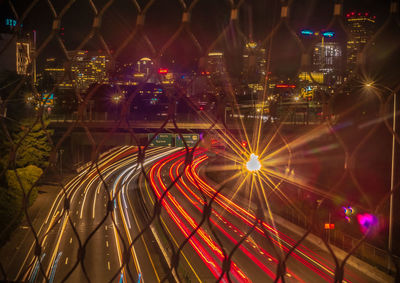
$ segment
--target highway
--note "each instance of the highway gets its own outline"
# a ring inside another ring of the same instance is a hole
[[[295,245],[297,240],[283,227],[277,227],[273,221],[264,222],[256,219],[254,205],[245,210],[244,201],[231,201],[234,190],[225,190],[219,193],[203,178],[199,174],[199,170],[208,158],[203,151],[197,150],[192,165],[185,167],[185,152],[175,153],[156,162],[149,171],[151,186],[146,186],[154,189],[159,199],[168,188],[171,182],[181,175],[178,181],[168,191],[163,198],[163,208],[162,213],[166,228],[170,231],[180,231],[169,235],[177,248],[195,228],[196,232],[184,246],[180,262],[192,267],[189,279],[193,282],[212,282],[221,278],[223,283],[228,281],[227,275],[222,268],[224,264],[224,254],[229,255],[234,249],[229,276],[230,280],[234,282],[274,282],[278,266],[278,259],[285,256],[290,249]],[[283,276],[286,282],[334,282],[335,266],[332,256],[323,252],[319,248],[304,242],[299,245],[289,257],[286,263],[286,271]],[[375,281],[350,267],[345,267],[345,282],[373,282]],[[213,199],[209,220],[203,217],[205,204],[209,204],[211,199]],[[190,264],[184,261],[190,257]]]
[[[60,191],[37,235],[42,248],[38,250],[33,240],[28,252],[22,250],[16,258],[21,259],[12,270],[15,281],[35,282],[51,282],[160,282],[164,279],[168,281],[195,282],[273,282],[276,278],[279,260],[296,244],[297,238],[284,227],[278,227],[273,221],[255,218],[256,210],[254,204],[246,206],[247,200],[232,200],[234,189],[217,192],[216,187],[200,173],[205,167],[208,158],[203,150],[196,150],[191,166],[185,166],[186,152],[175,148],[150,148],[146,150],[146,157],[143,163],[148,179],[144,178],[138,165],[138,148],[127,146],[115,149],[103,155],[95,166],[85,168]],[[331,256],[307,242],[301,242],[287,259],[285,272],[281,274],[285,282],[334,282],[335,265]],[[345,282],[375,282],[353,268],[345,267]],[[154,214],[156,203],[160,204],[160,214]]]
[[[137,147],[123,147],[110,152],[102,157],[97,166],[88,167],[72,180],[60,191],[38,233],[38,238],[41,244],[42,248],[38,250],[33,239],[29,251],[21,251],[20,261],[10,269],[16,281],[20,280],[26,282],[45,282],[44,273],[49,282],[86,282],[144,282],[143,278],[146,273],[147,282],[159,282],[159,270],[163,267],[162,257],[158,256],[159,252],[152,241],[148,231],[132,245],[132,240],[142,229],[142,223],[138,219],[139,212],[134,210],[133,199],[126,198],[126,190],[140,173],[140,168],[137,162]],[[158,159],[171,153],[177,149],[166,150],[158,148],[147,150],[144,165],[148,165]],[[66,204],[66,195],[70,201]],[[35,256],[35,251],[39,252],[39,256]],[[69,209],[65,210],[66,205]]]

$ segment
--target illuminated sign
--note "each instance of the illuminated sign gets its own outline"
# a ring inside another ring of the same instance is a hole
[[[331,230],[335,228],[335,224],[330,223],[326,223],[325,222],[324,227],[326,230]]]
[[[301,93],[304,98],[311,97],[313,97],[315,92],[315,87],[310,86],[306,86],[306,87],[301,89]]]
[[[52,93],[43,93],[42,96],[42,100],[44,105],[53,105],[54,103],[54,94]]]
[[[149,146],[172,146],[172,144],[173,134],[167,133],[160,133],[153,139],[154,134],[148,134],[148,139],[149,141],[152,140]]]
[[[212,52],[207,55],[209,56],[223,56],[223,53],[221,52]]]
[[[279,88],[294,88],[297,86],[294,85],[282,84],[278,84],[274,87]]]
[[[158,71],[159,74],[167,74],[168,73],[168,69],[166,68],[160,68]]]
[[[24,75],[26,75],[28,70],[28,66],[31,60],[30,59],[30,44],[27,42],[17,42],[16,45],[16,59],[17,57],[16,64],[17,74]]]
[[[9,18],[5,20],[5,24],[6,26],[15,27],[17,25],[17,21],[13,19],[9,19]]]
[[[249,48],[256,48],[257,47],[257,43],[253,42],[250,42],[246,44],[246,47]]]
[[[334,36],[336,34],[334,32],[330,31],[325,31],[327,32],[323,32],[322,34],[324,37],[328,37],[329,38]]]
[[[183,141],[180,135],[176,134],[175,137],[175,146],[178,147],[183,147],[185,146],[184,142],[185,141],[187,146],[190,147],[194,147],[198,141],[199,139],[199,134],[182,134],[184,141]]]
[[[306,35],[312,35],[315,33],[313,31],[309,30],[303,30],[302,29],[301,34]]]
[[[303,31],[302,29],[300,33],[303,35],[309,36],[314,35],[319,35],[319,32],[315,32],[311,30],[305,29]],[[334,36],[336,34],[332,31],[324,31],[326,32],[321,32],[321,35],[325,37],[330,38]]]
[[[315,72],[301,72],[299,75],[299,79],[304,81],[320,83],[322,84],[324,81],[324,75],[323,73]]]

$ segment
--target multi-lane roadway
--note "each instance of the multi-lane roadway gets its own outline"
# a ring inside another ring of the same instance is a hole
[[[244,209],[244,201],[230,201],[235,189],[231,188],[224,189],[221,193],[216,193],[216,189],[199,175],[199,169],[208,158],[200,149],[195,155],[192,165],[185,167],[185,152],[178,152],[170,155],[156,162],[149,172],[152,187],[156,192],[157,196],[161,197],[164,191],[168,189],[171,182],[181,176],[174,185],[163,198],[163,212],[168,230],[178,231],[172,235],[173,242],[182,243],[195,228],[197,231],[184,246],[181,262],[185,263],[186,258],[191,258],[186,264],[192,268],[190,277],[192,281],[212,282],[220,278],[221,274],[223,281],[228,280],[227,275],[223,273],[225,253],[228,257],[234,249],[231,259],[229,279],[235,282],[270,282],[275,280],[277,272],[279,258],[284,258],[290,249],[295,245],[296,241],[284,227],[276,227],[273,221],[258,221],[255,216],[255,208]],[[311,244],[300,244],[288,258],[286,262],[286,272],[281,273],[286,282],[333,282],[335,277],[335,266],[333,257]],[[345,282],[372,282],[374,281],[355,269],[345,267]],[[204,221],[204,211],[208,211],[210,216]],[[209,210],[204,206],[208,207],[211,199],[213,204]]]
[[[159,282],[163,280],[189,282],[214,282],[218,280],[225,282],[273,282],[276,278],[279,262],[297,242],[291,233],[283,227],[278,227],[274,222],[256,218],[255,205],[245,206],[243,200],[231,201],[234,188],[224,190],[218,193],[216,188],[199,173],[206,163],[208,157],[203,150],[195,151],[190,167],[185,163],[188,159],[185,150],[166,148],[147,149],[144,161],[145,179],[138,163],[138,149],[134,147],[122,147],[111,151],[103,156],[95,166],[89,166],[64,186],[53,203],[37,234],[40,245],[32,238],[29,249],[21,253],[7,271],[9,275],[16,280],[31,282],[62,282]],[[333,282],[335,274],[335,266],[333,258],[311,243],[304,242],[297,246],[286,261],[286,268],[280,273],[285,282]],[[348,266],[345,270],[345,282],[374,282],[371,278]],[[160,214],[155,208],[160,205]]]
[[[143,219],[138,219],[142,212],[137,211],[136,199],[127,197],[127,188],[130,187],[134,193],[134,182],[141,170],[137,162],[137,147],[124,147],[114,150],[103,156],[96,165],[89,166],[73,179],[67,183],[57,196],[46,217],[37,232],[37,240],[30,236],[31,243],[28,249],[20,251],[6,271],[8,278],[13,278],[17,281],[36,282],[48,281],[53,282],[84,282],[89,280],[93,282],[127,282],[142,280],[143,269],[149,282],[157,282],[161,276],[164,264],[157,247],[148,231],[132,245],[132,240],[142,229]],[[173,149],[158,149],[147,149],[144,165],[148,165],[160,158],[177,150]]]

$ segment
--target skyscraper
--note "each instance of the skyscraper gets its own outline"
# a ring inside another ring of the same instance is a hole
[[[313,55],[313,62],[314,70],[322,73],[327,74],[332,73],[339,69],[340,65],[340,61],[342,54],[339,44],[335,42],[320,42],[315,45]]]
[[[31,54],[32,44],[30,40],[28,39],[19,39],[16,43],[16,68],[17,74],[22,75],[28,75],[28,67],[31,62]]]
[[[324,82],[329,85],[338,84],[342,83],[342,57],[343,55],[341,47],[339,43],[332,40],[330,41],[325,40],[324,36],[321,37],[321,42],[319,42],[314,46],[313,55],[313,71],[321,73],[324,75]],[[335,35],[332,33],[332,37]]]
[[[136,62],[133,75],[133,80],[138,82],[145,81],[149,83],[156,83],[159,81],[155,67],[154,63],[151,59],[147,57],[142,58]]]
[[[226,73],[226,68],[224,58],[224,54],[221,52],[211,52],[208,54],[207,63],[207,71],[210,72],[211,76],[215,78],[222,78]]]
[[[140,73],[147,77],[154,72],[154,65],[153,61],[149,58],[147,57],[143,57],[145,58],[142,58],[136,62],[135,71],[135,73]]]
[[[266,49],[260,46],[254,41],[249,41],[245,46],[243,54],[243,76],[248,83],[263,83],[265,78],[266,72]]]
[[[57,85],[63,82],[65,74],[65,69],[61,62],[54,57],[49,57],[51,58],[46,58],[46,61],[44,71],[44,75],[45,77],[50,79]]]
[[[370,15],[368,12],[362,13],[351,12],[346,15],[346,19],[347,23],[351,36],[347,42],[347,73],[350,74],[355,71],[357,63],[358,58],[362,51],[364,46],[368,41],[371,37],[374,32],[375,24],[375,18],[377,17]]]
[[[343,49],[340,40],[337,36],[335,31],[314,31],[310,29],[303,29],[299,34],[306,45],[312,46],[312,65],[310,70],[303,70],[307,72],[311,71],[313,80],[331,86],[335,84],[341,84],[343,80]],[[300,76],[302,80],[312,80],[306,72]],[[316,38],[319,40],[315,43]]]
[[[96,83],[101,83],[108,82],[108,74],[111,67],[111,62],[109,56],[102,54],[80,50],[73,51],[67,51],[71,59],[72,84],[73,85],[82,90],[87,89],[91,84]]]

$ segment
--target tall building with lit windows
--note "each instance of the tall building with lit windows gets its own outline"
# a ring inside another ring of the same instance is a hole
[[[17,24],[17,20],[11,16],[13,12],[9,11],[8,15],[0,16],[0,50],[2,51],[0,55],[0,71],[17,71],[17,57],[16,52],[18,52],[17,47],[17,43],[18,39],[15,35],[13,30]],[[2,13],[6,13],[5,11],[1,11]]]
[[[249,41],[245,46],[243,54],[243,76],[245,80],[249,83],[263,83],[266,75],[266,49],[260,46],[254,41]]]
[[[133,81],[138,82],[156,83],[158,82],[158,78],[154,63],[151,59],[147,57],[144,57],[139,60],[136,63],[134,67],[133,77]]]
[[[208,54],[207,63],[207,71],[210,72],[211,76],[214,77],[223,77],[226,73],[226,68],[224,58],[224,54],[221,52],[211,52]]]
[[[72,77],[70,82],[66,81],[64,84],[60,84],[60,87],[77,87],[78,89],[85,90],[92,84],[97,83],[106,83],[109,79],[108,75],[111,68],[111,61],[109,56],[104,54],[94,52],[90,52],[82,50],[75,50],[73,51],[68,51],[68,55],[71,59],[71,65],[70,65]]]
[[[18,39],[16,43],[16,70],[17,74],[22,75],[28,75],[29,73],[28,67],[31,62],[32,44],[32,42],[28,39]]]
[[[153,73],[154,71],[154,65],[153,61],[149,58],[148,57],[144,57],[142,58],[136,62],[135,71],[135,73],[139,73],[142,74],[147,77]]]
[[[65,73],[65,69],[58,59],[54,57],[46,58],[46,59],[44,71],[44,75],[48,78],[49,78],[57,85],[63,82],[64,81]]]
[[[324,77],[324,82],[328,85],[341,84],[343,81],[343,77],[342,70],[343,66],[342,62],[343,58],[343,51],[340,44],[334,39],[334,34],[332,31],[332,35],[327,37],[323,36],[321,37],[321,41],[317,43],[314,47],[312,57],[313,72],[322,73]]]
[[[363,13],[353,11],[347,14],[346,15],[346,20],[351,36],[347,42],[347,67],[346,69],[349,75],[350,74],[355,71],[357,65],[357,61],[365,45],[371,37],[374,32],[375,28],[375,21],[376,17],[367,12]]]
[[[300,35],[304,42],[313,48],[312,57],[312,64],[311,69],[306,71],[311,71],[313,81],[317,81],[331,86],[341,84],[343,81],[343,49],[339,39],[337,37],[336,32],[331,30],[319,31],[314,31],[310,29],[301,30]],[[305,73],[306,77],[302,74],[303,80],[311,80],[311,78]],[[315,44],[316,37],[318,40]]]
[[[313,55],[313,61],[314,71],[320,72],[326,74],[334,73],[340,69],[340,62],[342,54],[342,51],[339,44],[336,42],[320,42],[315,45]]]

